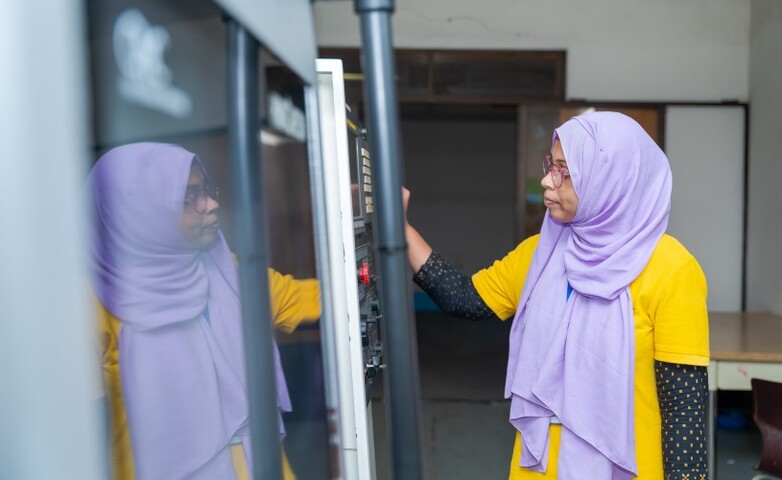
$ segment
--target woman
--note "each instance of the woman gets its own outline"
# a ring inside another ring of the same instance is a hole
[[[173,479],[220,479],[247,478],[250,446],[241,320],[236,265],[220,230],[216,192],[197,156],[175,145],[141,143],[118,147],[102,156],[91,171],[87,185],[94,212],[91,232],[92,286],[99,302],[99,319],[103,343],[105,380],[111,404],[113,465],[116,478]],[[291,332],[301,321],[315,321],[320,315],[318,283],[314,280],[297,281],[270,271],[272,307],[277,327]],[[290,402],[278,354],[275,359],[279,411],[290,411]],[[285,478],[294,478],[284,457]],[[281,438],[285,434],[280,420]]]
[[[406,227],[410,262],[417,283],[448,313],[474,319],[493,318],[507,319],[513,314],[505,394],[511,401],[510,422],[517,430],[509,479],[547,478],[572,479],[703,479],[707,477],[704,416],[707,391],[706,365],[709,361],[705,278],[695,258],[666,231],[670,209],[671,175],[666,155],[633,119],[615,112],[600,112],[575,117],[554,131],[551,153],[545,157],[542,183],[547,211],[540,234],[526,240],[504,258],[468,278],[442,260],[411,225]]]

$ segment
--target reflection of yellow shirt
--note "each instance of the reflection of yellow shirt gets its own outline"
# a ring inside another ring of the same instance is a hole
[[[663,235],[645,269],[629,286],[633,304],[636,338],[635,382],[635,429],[638,478],[645,480],[663,479],[661,425],[654,366],[655,360],[671,363],[704,366],[709,365],[708,321],[706,300],[707,294],[706,279],[695,258],[672,236]],[[515,314],[533,254],[540,238],[536,235],[524,241],[505,257],[472,277],[473,284],[481,297],[499,318],[506,319]],[[511,464],[510,479],[555,478],[561,425],[551,425],[548,470],[544,475],[519,467],[520,436],[517,432]]]
[[[111,416],[111,444],[113,471],[115,480],[130,480],[135,479],[130,438],[122,395],[119,371],[119,336],[121,321],[112,315],[96,301],[98,308],[98,323],[103,353],[104,380],[109,400]],[[298,280],[270,269],[269,275],[271,307],[276,328],[289,334],[304,322],[313,322],[321,316],[319,284],[317,280]],[[231,453],[240,480],[247,477],[242,446],[238,444],[231,447]],[[289,480],[295,478],[283,452],[283,461],[284,479]]]

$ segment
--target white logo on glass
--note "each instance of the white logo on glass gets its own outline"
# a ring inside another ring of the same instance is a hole
[[[121,13],[116,20],[113,33],[113,45],[115,58],[119,72],[117,87],[121,97],[130,102],[140,104],[148,108],[161,111],[177,118],[184,118],[192,112],[193,103],[189,95],[172,84],[172,75],[164,59],[164,54],[170,43],[170,35],[162,26],[152,26],[138,9],[130,9]]]
[[[272,127],[288,135],[297,140],[302,141],[306,140],[306,123],[305,114],[294,104],[292,100],[275,92],[270,92],[268,98],[269,122]]]

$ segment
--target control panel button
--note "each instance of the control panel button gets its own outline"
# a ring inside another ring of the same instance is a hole
[[[359,269],[358,273],[359,281],[365,285],[370,285],[369,264],[365,261]]]

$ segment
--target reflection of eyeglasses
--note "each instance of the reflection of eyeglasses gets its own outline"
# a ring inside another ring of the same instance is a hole
[[[560,188],[565,177],[569,177],[570,175],[568,170],[555,164],[550,154],[545,154],[543,160],[543,170],[544,176],[550,173],[551,175],[553,184],[556,189]]]
[[[196,187],[189,187],[185,194],[184,203],[186,206],[190,207],[198,213],[206,213],[208,209],[208,197],[217,200],[219,192],[218,187],[214,184],[208,181],[204,186]]]

